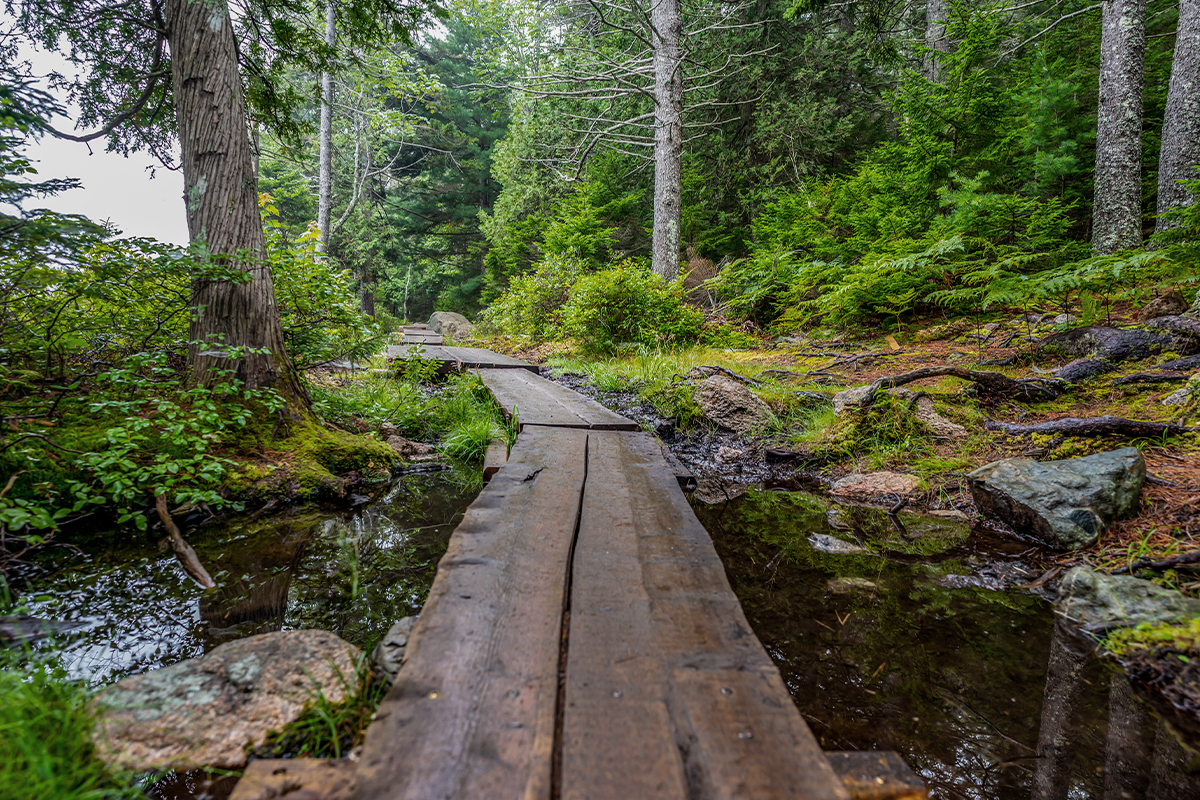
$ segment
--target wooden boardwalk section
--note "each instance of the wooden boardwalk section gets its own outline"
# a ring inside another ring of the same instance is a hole
[[[392,345],[387,348],[386,356],[390,360],[403,360],[412,354],[442,362],[446,367],[459,370],[480,368],[505,370],[518,369],[529,371],[536,374],[540,371],[537,365],[482,349],[477,348],[431,345],[420,342],[411,342],[406,344]]]
[[[582,396],[521,369],[480,367],[478,373],[508,414],[516,414],[522,428],[510,452],[494,447],[488,455],[490,478],[450,539],[395,682],[371,724],[359,760],[336,775],[323,765],[314,766],[314,797],[403,800],[907,800],[925,797],[924,787],[894,753],[824,753],[803,720],[769,655],[754,635],[727,580],[723,565],[680,488],[682,480],[654,436]],[[293,789],[304,784],[304,763],[271,762],[247,771],[261,787],[285,772]]]

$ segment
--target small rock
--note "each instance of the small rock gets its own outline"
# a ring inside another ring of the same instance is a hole
[[[848,409],[852,409],[856,410],[861,408],[863,401],[869,393],[870,385],[865,386],[856,387],[837,392],[832,398],[835,415],[839,416],[845,413]]]
[[[889,495],[909,496],[918,491],[920,480],[916,475],[884,471],[864,474],[858,473],[845,476],[834,483],[831,491],[834,496],[866,499]]]
[[[736,461],[743,455],[745,451],[726,446],[720,446],[715,453],[715,460],[727,463]]]
[[[437,453],[431,445],[411,441],[397,435],[393,435],[386,438],[386,443],[393,448],[401,458],[413,461],[421,461],[437,458]]]
[[[1078,322],[1079,318],[1074,315],[1068,314],[1061,314],[1054,317],[1052,321],[1053,325],[1060,326],[1072,325]]]
[[[1189,384],[1173,392],[1162,399],[1161,404],[1167,406],[1181,406],[1185,405],[1192,400],[1195,392],[1194,388]]]
[[[1112,623],[1124,623],[1135,625],[1143,622],[1156,623],[1180,622],[1200,615],[1200,600],[1187,597],[1176,591],[1164,588],[1152,582],[1131,576],[1114,576],[1099,572],[1086,566],[1072,568],[1062,579],[1055,610],[1081,625],[1104,625]]]
[[[439,311],[432,314],[427,324],[428,329],[451,339],[458,341],[469,337],[475,326],[462,315],[454,312],[445,312]]]
[[[829,580],[827,584],[828,591],[837,594],[848,594],[863,591],[874,591],[877,587],[877,583],[866,578],[856,577],[843,577]]]
[[[372,662],[385,677],[389,684],[393,682],[404,658],[411,634],[418,620],[418,616],[406,616],[397,621],[389,630],[372,653]]]
[[[968,521],[968,515],[957,509],[943,509],[939,510],[930,510],[925,513],[929,516],[945,520],[959,521],[963,522]]]
[[[390,422],[386,421],[380,423],[379,432],[384,441],[393,436],[398,436],[398,430],[395,425]]]
[[[766,403],[737,381],[724,375],[713,375],[698,383],[693,391],[693,398],[700,407],[706,418],[718,425],[740,434],[747,434],[771,423],[775,418]]]
[[[813,548],[821,552],[832,554],[852,554],[869,552],[864,548],[858,545],[827,534],[810,534],[808,540]]]
[[[1178,316],[1184,314],[1188,309],[1188,305],[1178,291],[1170,290],[1164,294],[1152,300],[1138,312],[1137,317],[1138,321],[1143,322],[1163,316]]]
[[[934,436],[948,438],[964,438],[969,435],[966,428],[943,417],[936,411],[933,398],[927,395],[922,395],[902,387],[887,390],[888,395],[910,402],[916,397],[915,416],[928,427]],[[844,390],[835,394],[832,399],[834,407],[835,416],[844,414],[848,410],[859,410],[869,393],[870,385]]]
[[[735,499],[745,494],[747,490],[747,486],[726,479],[709,477],[699,479],[695,489],[691,492],[691,497],[706,505],[713,505]]]
[[[1144,458],[1136,448],[1125,448],[1080,458],[1040,463],[1028,458],[1005,459],[978,468],[967,476],[975,504],[984,515],[1006,523],[1019,533],[1030,536],[1057,550],[1070,550],[1092,545],[1111,522],[1136,514],[1146,471]]]
[[[262,634],[223,644],[206,655],[125,679],[101,691],[95,698],[98,718],[93,738],[98,756],[112,767],[133,771],[189,770],[204,767],[238,769],[247,762],[247,750],[261,745],[270,731],[277,730],[296,719],[318,688],[332,704],[346,697],[346,684],[339,674],[353,680],[360,650],[331,633],[313,629]]]

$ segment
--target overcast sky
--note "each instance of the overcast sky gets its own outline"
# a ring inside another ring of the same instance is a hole
[[[148,237],[175,244],[187,244],[188,237],[183,197],[183,173],[165,169],[150,155],[138,152],[129,158],[106,152],[103,138],[89,144],[72,142],[46,135],[39,141],[29,143],[24,152],[34,162],[40,179],[78,177],[84,187],[47,198],[33,198],[24,203],[26,208],[44,207],[65,213],[83,214],[98,222],[108,220],[118,227],[125,236]],[[56,68],[66,71],[67,63],[56,55],[22,48],[21,58],[29,60],[37,74],[43,75]],[[73,121],[58,116],[53,122],[58,130],[73,131]],[[153,179],[149,167],[155,167]]]

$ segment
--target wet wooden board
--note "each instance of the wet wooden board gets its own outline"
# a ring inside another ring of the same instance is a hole
[[[498,369],[523,369],[537,373],[540,368],[536,365],[480,348],[451,347],[438,345],[401,344],[388,346],[387,351],[387,359],[403,359],[414,347],[421,347],[423,357],[437,360],[459,369],[477,368]]]
[[[586,466],[587,431],[539,428],[526,431],[514,446],[509,459],[473,503],[453,535],[409,644],[404,665],[368,731],[358,770],[357,800],[464,800],[474,798],[549,799],[555,735],[561,635],[569,563]]]
[[[521,428],[532,425],[624,431],[638,431],[637,423],[613,412],[596,402],[549,380],[522,371],[481,369],[477,372],[506,415],[510,417],[515,415]]]
[[[482,479],[486,485],[491,479],[508,460],[509,450],[507,442],[497,439],[492,439],[485,452]]]
[[[850,793],[851,800],[927,800],[929,794],[922,780],[911,770],[898,753],[891,751],[846,751],[825,753],[826,757]]]
[[[847,800],[848,795],[800,715],[776,667],[749,627],[708,535],[691,510],[652,435],[594,431],[589,434],[588,463],[572,577],[562,729],[561,796],[565,800],[651,798],[802,798],[806,800]]]
[[[409,343],[414,344],[423,343],[429,345],[444,345],[444,338],[441,334],[437,334],[430,331],[404,331],[401,339],[402,343]]]
[[[294,797],[298,800],[305,798],[309,800],[346,800],[350,797],[356,770],[355,762],[310,758],[294,758],[290,759],[258,759],[250,762],[234,788],[228,800],[275,800]]]

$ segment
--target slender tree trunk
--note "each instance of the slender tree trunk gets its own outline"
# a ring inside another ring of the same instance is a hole
[[[1097,254],[1109,254],[1121,249],[1136,247],[1141,244],[1141,148],[1143,73],[1145,41],[1144,18],[1145,0],[1103,0],[1103,26],[1101,50],[1092,245]]]
[[[928,48],[924,54],[923,73],[926,78],[933,82],[941,82],[941,66],[935,53],[949,53],[949,41],[946,34],[949,5],[948,0],[927,0],[926,7],[925,45]]]
[[[1179,11],[1171,75],[1162,131],[1157,206],[1158,217],[1156,231],[1169,229],[1179,223],[1162,216],[1166,211],[1190,205],[1196,198],[1178,181],[1200,179],[1200,173],[1195,169],[1200,163],[1200,0],[1180,0]]]
[[[681,52],[682,24],[680,0],[654,0],[651,13],[655,88],[655,181],[652,244],[652,264],[654,272],[668,280],[673,280],[679,272],[681,233],[683,79]]]
[[[322,85],[322,96],[319,141],[318,227],[320,238],[317,246],[318,252],[326,252],[331,234],[330,228],[332,205],[332,126],[334,91],[334,80],[331,72],[325,71],[321,75]],[[325,42],[331,47],[336,46],[336,11],[334,0],[327,0],[325,27]]]
[[[176,110],[190,239],[205,246],[213,262],[242,269],[251,276],[246,282],[197,278],[192,285],[193,320],[190,327],[189,367],[192,381],[203,386],[222,378],[222,370],[231,370],[251,389],[272,387],[283,395],[293,416],[303,413],[309,400],[287,357],[265,243],[231,19],[223,0],[216,5],[188,0],[167,0],[165,11],[171,55],[174,101]],[[227,347],[257,348],[266,351],[231,359]]]
[[[1070,786],[1070,766],[1078,744],[1079,706],[1083,688],[1083,673],[1091,657],[1090,645],[1081,641],[1082,637],[1061,620],[1056,620],[1051,644],[1034,769],[1032,798],[1036,800],[1066,800]]]
[[[1114,672],[1110,679],[1109,718],[1106,740],[1106,754],[1104,774],[1104,800],[1147,800],[1146,791],[1150,782],[1154,742],[1155,724],[1147,709],[1134,697],[1128,680],[1123,672]]]

